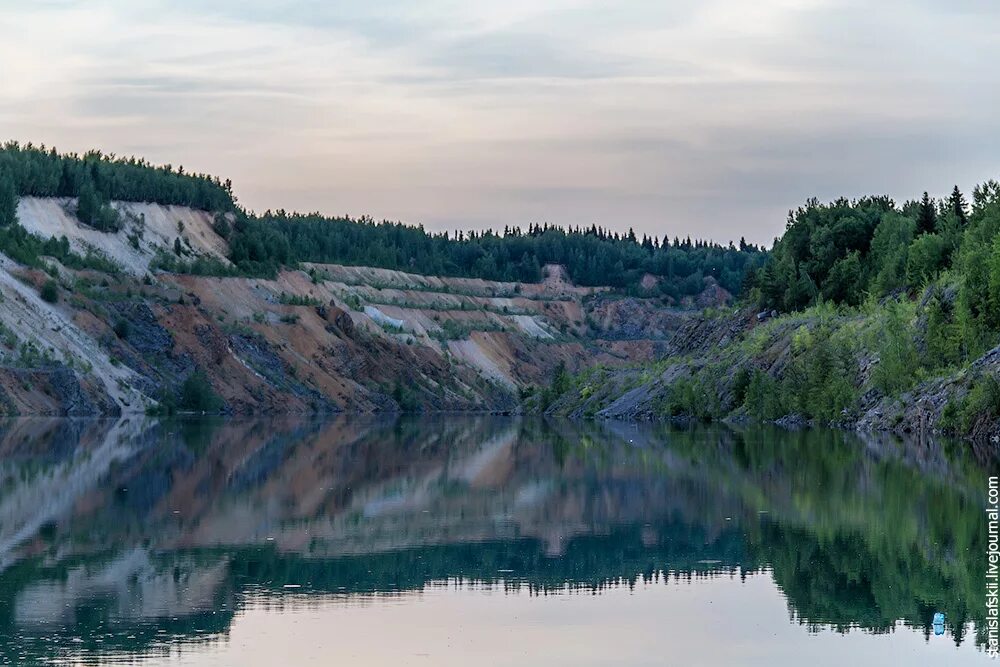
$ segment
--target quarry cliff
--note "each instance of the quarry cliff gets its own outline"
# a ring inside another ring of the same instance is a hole
[[[74,214],[75,202],[68,198],[20,197],[16,217],[27,232],[95,261],[76,268],[47,255],[34,267],[0,256],[0,409],[6,414],[99,415],[168,410],[206,410],[233,414],[408,411],[518,411],[522,396],[548,384],[559,369],[574,373],[596,365],[609,368],[659,360],[675,351],[694,311],[668,307],[663,299],[626,296],[603,287],[577,287],[559,265],[546,266],[539,284],[430,276],[385,269],[303,262],[270,278],[204,276],[163,270],[170,255],[228,265],[229,249],[214,214],[182,206],[111,201],[121,223],[118,230],[100,231],[82,223]],[[708,277],[700,301],[722,304],[732,297]]]

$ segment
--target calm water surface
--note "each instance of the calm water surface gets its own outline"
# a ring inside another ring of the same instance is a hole
[[[988,475],[997,469],[989,454],[952,442],[909,442],[828,431],[788,432],[761,427],[682,430],[651,426],[534,421],[511,418],[429,418],[425,419],[308,421],[116,421],[22,420],[0,426],[0,664],[285,665],[797,665],[984,664],[985,500]],[[932,625],[935,612],[947,615],[943,629]]]

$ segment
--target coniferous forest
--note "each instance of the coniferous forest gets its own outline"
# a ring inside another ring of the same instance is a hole
[[[766,255],[761,248],[741,240],[738,247],[697,240],[649,236],[637,237],[633,231],[622,234],[594,225],[569,229],[539,223],[494,230],[452,233],[428,231],[421,227],[363,217],[355,218],[268,211],[259,215],[244,211],[235,203],[230,182],[204,175],[186,173],[182,167],[154,166],[138,158],[121,158],[92,151],[83,155],[60,154],[53,149],[8,143],[0,151],[0,225],[14,224],[18,196],[78,197],[77,215],[84,223],[106,231],[116,231],[120,225],[110,201],[144,201],[233,214],[232,222],[218,215],[216,230],[230,241],[231,259],[241,273],[248,275],[273,275],[279,268],[305,261],[371,266],[434,275],[532,282],[540,281],[542,265],[553,263],[565,265],[573,282],[583,285],[608,285],[620,288],[635,288],[645,273],[660,277],[658,291],[673,298],[701,293],[709,276],[734,295],[740,291],[746,272],[761,265]],[[176,261],[172,269],[222,270],[208,263],[186,265]]]
[[[622,288],[635,286],[646,272],[662,278],[661,290],[674,297],[696,294],[704,290],[704,278],[712,277],[733,294],[738,293],[747,270],[760,264],[765,255],[758,247],[741,242],[740,247],[726,246],[700,241],[639,238],[631,231],[623,236],[595,226],[569,229],[531,223],[526,230],[516,227],[497,232],[430,233],[422,228],[391,222],[377,223],[369,218],[327,218],[316,214],[304,215],[268,212],[258,217],[241,217],[234,226],[229,239],[234,263],[252,274],[271,273],[276,267],[300,261],[322,262],[381,267],[431,275],[474,277],[492,280],[538,282],[543,264],[563,264],[574,282],[583,285],[608,285]]]

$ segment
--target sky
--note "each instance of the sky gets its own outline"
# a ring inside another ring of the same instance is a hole
[[[788,210],[808,199],[887,193],[901,202],[927,190],[938,196],[1000,175],[1000,4],[987,2],[769,0],[641,1],[537,0],[317,1],[261,0],[0,0],[0,139],[137,156],[231,179],[240,203],[253,210],[285,209],[401,220],[435,230],[473,229],[542,223],[609,227],[644,234],[768,242],[783,231]]]

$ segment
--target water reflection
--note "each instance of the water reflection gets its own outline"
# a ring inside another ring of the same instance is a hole
[[[131,419],[119,421],[21,420],[6,424],[0,437],[0,663],[152,654],[181,643],[221,641],[246,605],[335,596],[348,603],[448,582],[516,589],[541,595],[691,578],[770,576],[785,597],[792,619],[813,631],[888,633],[901,623],[929,636],[935,612],[944,612],[951,641],[982,643],[985,617],[981,593],[985,572],[984,490],[992,463],[958,442],[913,443],[827,431],[786,432],[762,427],[683,430],[651,426],[451,417],[416,419],[342,419],[332,422]]]

